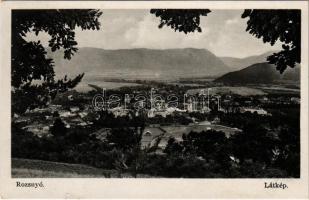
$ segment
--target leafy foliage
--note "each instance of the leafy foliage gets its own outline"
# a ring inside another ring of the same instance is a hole
[[[156,17],[160,17],[160,23],[158,27],[161,28],[165,25],[170,27],[176,31],[183,32],[186,34],[192,32],[199,31],[197,32],[202,32],[202,30],[200,26],[200,16],[207,16],[207,14],[211,12],[209,9],[151,9],[150,13],[155,15]]]
[[[113,144],[116,148],[126,150],[133,149],[137,144],[138,146],[141,139],[141,138],[139,134],[135,133],[133,129],[127,129],[124,128],[120,129],[112,129],[111,133],[106,136],[106,138],[107,142]]]
[[[52,59],[47,58],[47,53],[41,42],[25,41],[26,33],[33,32],[37,35],[41,32],[45,32],[50,35],[49,46],[53,52],[62,48],[64,49],[64,58],[69,60],[76,50],[77,52],[74,29],[79,26],[82,30],[89,29],[98,30],[100,26],[98,19],[102,13],[98,10],[89,10],[16,10],[12,11],[12,56],[11,60],[12,68],[12,102],[13,112],[23,113],[28,108],[33,108],[46,105],[50,99],[54,98],[57,92],[62,92],[75,87],[83,77],[83,73],[72,79],[68,79],[66,76],[62,79],[57,81],[55,79],[54,64]],[[18,99],[26,99],[23,103]],[[32,82],[37,81],[36,84]]]
[[[269,134],[265,129],[252,123],[245,126],[244,132],[232,136],[231,140],[234,145],[233,148],[233,152],[236,157],[239,158],[240,162],[243,163],[245,159],[251,159],[255,162],[270,164],[273,158],[273,150],[275,149],[276,141],[273,135]],[[242,145],[236,145],[240,143]]]
[[[244,11],[241,17],[244,18],[249,18],[246,31],[258,38],[262,38],[264,43],[268,42],[273,46],[278,40],[284,44],[282,46],[283,50],[277,53],[275,53],[267,58],[270,64],[275,64],[277,68],[282,74],[288,66],[293,68],[296,63],[300,63],[301,59],[301,14],[300,10],[254,10],[248,9]]]
[[[56,119],[52,127],[51,128],[51,133],[52,135],[57,137],[58,136],[65,136],[66,132],[67,132],[67,128],[66,128],[64,123],[60,118],[56,118]]]

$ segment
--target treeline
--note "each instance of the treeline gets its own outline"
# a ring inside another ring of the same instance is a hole
[[[299,177],[300,164],[299,147],[299,134],[290,129],[283,129],[276,135],[268,133],[266,130],[251,123],[242,133],[236,134],[227,139],[224,133],[212,130],[199,133],[192,132],[187,135],[183,135],[183,141],[177,141],[172,138],[168,141],[168,144],[164,151],[167,155],[163,156],[153,155],[149,156],[141,172],[159,176],[170,177],[211,178],[260,178],[265,177],[269,178],[280,177]]]
[[[300,177],[300,136],[299,127],[293,127],[288,120],[286,126],[282,125],[275,131],[269,131],[257,121],[253,121],[254,123],[245,124],[242,132],[227,138],[223,132],[211,130],[199,133],[192,132],[183,136],[182,141],[178,141],[173,138],[170,138],[165,149],[163,149],[163,154],[159,153],[158,142],[152,146],[141,148],[141,143],[143,126],[137,122],[135,127],[114,127],[110,132],[106,134],[105,139],[98,139],[96,135],[92,134],[95,130],[89,128],[67,129],[63,125],[59,120],[54,125],[49,136],[39,137],[23,130],[17,124],[12,124],[12,157],[47,160],[51,161],[86,164],[100,168],[109,169],[117,169],[120,173],[127,172],[134,174],[149,174],[153,176],[164,177],[211,178],[243,178],[268,177],[266,178],[279,177]]]

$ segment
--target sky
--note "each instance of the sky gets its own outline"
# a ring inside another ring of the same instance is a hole
[[[120,49],[143,48],[159,49],[180,48],[200,48],[207,49],[216,55],[222,57],[222,56],[237,57],[241,58],[256,55],[262,54],[269,51],[273,51],[281,49],[281,44],[272,45],[263,43],[262,39],[258,39],[254,36],[245,31],[247,19],[241,19],[242,10],[214,10],[206,16],[201,16],[201,24],[202,32],[188,33],[188,34],[176,32],[169,27],[164,26],[161,30],[158,27],[160,19],[156,17],[147,10],[123,10],[104,10],[99,20],[101,24],[101,28],[99,31],[95,30],[86,30],[76,29],[76,40],[78,43],[78,47],[93,47],[107,49]],[[32,34],[27,35],[28,40],[36,40],[40,39],[43,44],[47,46],[47,42],[49,38],[48,34],[42,33],[37,38]]]

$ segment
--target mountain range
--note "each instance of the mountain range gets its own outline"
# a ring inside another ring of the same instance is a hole
[[[137,49],[129,49],[109,50],[94,48],[80,48],[72,58],[71,60],[67,60],[63,59],[63,51],[48,52],[48,56],[54,60],[55,64],[55,70],[57,75],[62,75],[66,74],[70,75],[74,75],[85,72],[85,78],[102,77],[131,79],[165,79],[187,77],[216,76],[220,76],[232,70],[218,57],[206,49],[196,49],[192,48],[178,49],[166,49],[162,50],[141,48]]]
[[[108,50],[96,48],[90,48],[80,48],[70,60],[63,59],[63,51],[48,52],[48,57],[53,58],[55,65],[55,71],[58,76],[62,76],[67,75],[71,77],[81,73],[85,73],[84,79],[85,83],[90,83],[95,81],[99,82],[110,78],[123,79],[142,79],[173,80],[181,78],[210,77],[208,76],[219,77],[214,81],[233,84],[236,83],[270,83],[276,80],[292,80],[299,81],[299,76],[300,72],[299,67],[292,69],[288,68],[282,75],[276,70],[274,66],[266,63],[266,57],[274,52],[268,52],[260,55],[243,58],[222,57],[218,57],[206,49],[187,48],[183,49],[162,49],[164,50],[139,48],[140,49],[128,49]]]

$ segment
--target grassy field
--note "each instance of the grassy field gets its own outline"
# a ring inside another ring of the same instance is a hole
[[[212,95],[229,94],[235,94],[243,96],[258,95],[263,95],[266,93],[261,90],[262,89],[258,89],[247,87],[233,87],[224,86],[220,87],[211,87],[209,92],[211,96]],[[195,94],[201,91],[202,87],[201,89],[196,89],[188,90],[187,94]],[[207,88],[205,88],[205,92],[207,93]]]
[[[12,178],[38,178],[43,177],[48,178],[57,177],[61,178],[66,177],[70,178],[70,177],[74,178],[83,177],[120,177],[116,171],[110,170],[104,170],[96,168],[90,166],[75,164],[69,164],[65,163],[53,162],[38,160],[26,159],[12,158]]]
[[[76,91],[81,92],[88,92],[94,88],[89,87],[88,83],[89,84],[91,84],[96,85],[102,88],[109,89],[117,89],[123,87],[135,86],[139,86],[140,84],[135,83],[119,82],[113,82],[102,81],[98,82],[82,82],[78,84],[75,88]]]
[[[212,129],[212,130],[221,131],[225,133],[226,137],[229,137],[239,131],[238,129],[233,128],[220,125],[216,125],[212,124],[213,125],[201,125],[183,126],[182,125],[176,126],[161,126],[161,128],[165,130],[168,134],[169,135],[177,139],[183,140],[182,139],[183,134],[187,134],[191,132],[199,132],[206,131]]]
[[[85,165],[64,163],[30,159],[12,158],[12,167],[11,174],[12,178],[133,178],[132,174],[126,173],[120,173],[116,170],[109,170],[101,169]],[[153,177],[145,174],[137,174],[136,178],[151,178]]]
[[[282,87],[275,86],[271,87],[258,87],[258,89],[260,89],[267,93],[272,94],[300,94],[300,89],[286,88]]]

